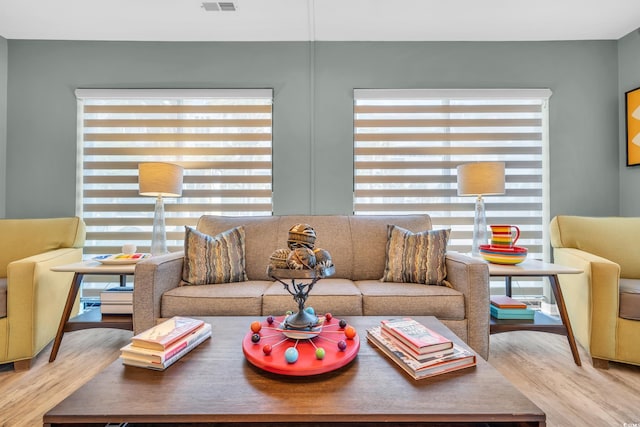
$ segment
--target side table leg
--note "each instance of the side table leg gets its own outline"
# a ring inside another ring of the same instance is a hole
[[[69,291],[65,306],[61,318],[59,326],[53,345],[49,360],[49,362],[53,362],[56,358],[65,329],[65,327],[70,317],[72,309],[78,293],[84,274],[75,272]]]
[[[576,344],[566,307],[561,289],[559,285],[558,275],[550,275],[549,278],[552,290],[556,300],[561,319],[566,329],[568,340],[574,360],[577,366],[581,366],[581,362],[578,350]]]

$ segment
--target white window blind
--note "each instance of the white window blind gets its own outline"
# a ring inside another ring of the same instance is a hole
[[[202,214],[237,215],[272,215],[272,89],[222,90],[143,90],[77,89],[76,94],[78,101],[78,211],[87,224],[86,255],[119,253],[123,243],[135,243],[140,251],[149,251],[155,199],[138,195],[138,164],[146,162],[165,162],[178,164],[184,167],[183,197],[164,199],[169,251],[177,251],[183,249],[184,225],[194,225]]]
[[[547,183],[546,173],[548,136],[548,100],[551,94],[548,89],[480,90],[354,90],[354,214],[429,213],[435,228],[452,228],[448,249],[453,251],[470,252],[473,226],[474,197],[457,197],[456,167],[463,163],[481,161],[503,161],[506,165],[506,195],[484,197],[488,224],[503,223],[517,225],[523,231],[517,245],[528,247],[531,258],[545,257],[546,226],[548,222]]]

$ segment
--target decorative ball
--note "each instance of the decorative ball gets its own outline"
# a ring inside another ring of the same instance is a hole
[[[333,266],[333,264],[332,259],[330,253],[326,250],[321,248],[317,248],[313,251],[316,258],[316,266],[319,266],[327,268]]]
[[[324,348],[320,347],[318,347],[315,352],[316,357],[319,361],[320,360],[324,359],[326,353]]]
[[[306,312],[312,315],[315,315],[315,311],[313,307],[306,307],[305,309],[305,313]]]
[[[289,255],[291,251],[287,248],[280,248],[282,249],[277,249],[271,254],[269,259],[270,261],[270,265],[274,268],[284,269],[288,268],[287,261]]]
[[[255,333],[251,335],[251,340],[253,343],[257,343],[259,342],[261,338],[259,334]]]
[[[274,317],[272,316],[268,316],[266,319],[267,323],[270,325],[272,325],[274,322]]]
[[[293,313],[293,311],[291,310],[287,310],[285,314],[288,316],[288,315],[292,315]]]
[[[344,351],[347,347],[346,341],[340,340],[337,345],[339,350],[342,351]]]
[[[306,224],[297,224],[290,228],[288,238],[288,246],[292,251],[296,248],[305,247],[303,248],[313,249],[316,239],[316,234],[314,229],[310,225]]]
[[[298,353],[297,349],[293,347],[289,347],[285,352],[285,358],[288,363],[295,363],[298,359],[299,354]]]
[[[253,321],[250,326],[252,332],[256,333],[260,331],[262,327],[261,323],[258,321]]]
[[[288,268],[298,270],[305,269],[310,269],[314,268],[316,264],[316,260],[312,250],[307,248],[302,247],[298,247],[291,251],[288,257],[287,262]]]
[[[326,313],[325,316],[326,321],[331,321],[332,317],[333,317],[331,313],[329,312],[330,313]]]
[[[353,339],[356,335],[357,334],[355,328],[351,326],[347,326],[344,331],[345,336],[349,339]]]
[[[347,321],[343,319],[342,318],[339,322],[339,326],[342,328],[345,328],[347,325]]]
[[[269,344],[267,344],[263,346],[263,353],[266,355],[270,355],[272,351],[272,346]]]

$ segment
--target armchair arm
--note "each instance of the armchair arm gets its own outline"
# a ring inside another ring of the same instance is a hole
[[[460,254],[454,253],[447,253],[446,257],[447,279],[453,288],[461,292],[464,296],[468,338],[467,343],[484,358],[488,359],[489,349],[489,325],[490,311],[489,307],[490,299],[489,274],[487,265],[484,261]]]
[[[61,248],[11,262],[7,268],[7,309],[9,325],[8,332],[8,360],[19,360],[31,358],[49,343],[56,333],[71,284],[73,273],[51,272],[52,267],[82,261],[82,248]],[[77,313],[79,305],[77,300],[72,313]]]
[[[582,269],[585,273],[560,275],[559,280],[575,336],[582,345],[588,348],[593,358],[615,359],[616,328],[619,309],[619,289],[620,266],[609,260],[575,248],[554,248],[554,263]]]
[[[166,291],[178,287],[182,278],[182,272],[184,255],[183,251],[149,258],[136,264],[134,279],[133,317],[134,333],[137,334],[155,325],[158,318],[162,318],[161,307],[161,297]]]

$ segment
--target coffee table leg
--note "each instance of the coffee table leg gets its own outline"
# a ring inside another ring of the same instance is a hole
[[[69,319],[81,284],[83,279],[84,274],[75,272],[72,282],[61,318],[59,326],[53,345],[49,360],[49,362],[53,362],[57,355],[59,349],[66,325]]]
[[[556,299],[561,319],[567,331],[567,336],[574,360],[575,364],[581,367],[581,362],[572,329],[563,296],[559,283],[558,276],[556,275],[550,275],[549,278],[552,290]]]

